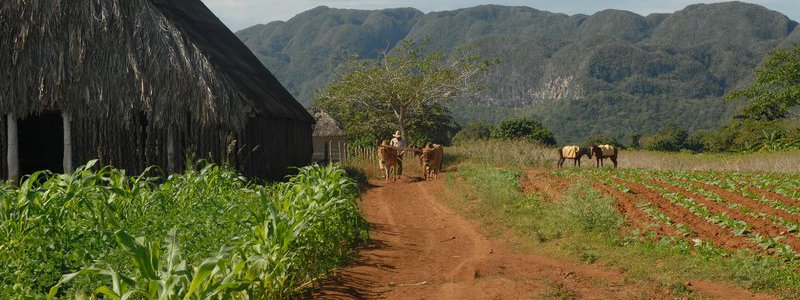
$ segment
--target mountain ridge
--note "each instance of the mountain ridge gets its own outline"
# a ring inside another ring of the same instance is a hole
[[[729,114],[735,104],[713,101],[695,101],[699,99],[718,99],[726,93],[749,82],[754,69],[768,52],[780,47],[800,42],[800,29],[795,21],[778,12],[753,4],[738,2],[695,4],[673,13],[660,13],[644,16],[624,10],[603,10],[591,15],[555,13],[522,6],[484,5],[456,10],[425,13],[412,8],[373,10],[359,10],[318,7],[300,14],[285,22],[273,22],[241,30],[236,34],[303,104],[308,104],[313,98],[314,90],[323,87],[331,77],[332,69],[340,59],[356,53],[365,58],[375,58],[380,51],[390,50],[402,39],[429,40],[433,48],[451,55],[459,44],[477,43],[482,56],[499,58],[504,62],[488,74],[487,82],[490,88],[479,97],[468,99],[454,107],[457,119],[463,122],[471,118],[492,119],[498,116],[465,115],[460,112],[475,106],[500,106],[515,114],[537,105],[553,105],[559,101],[590,101],[594,98],[616,98],[620,101],[598,101],[604,105],[630,106],[636,103],[657,103],[651,99],[690,100],[716,113],[709,121],[691,126],[690,130],[716,128]],[[664,125],[668,117],[663,114],[639,131],[647,132]],[[559,136],[560,140],[574,140],[574,136]],[[611,128],[615,135],[621,135],[619,128]]]

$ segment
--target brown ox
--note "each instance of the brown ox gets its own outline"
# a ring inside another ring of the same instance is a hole
[[[592,145],[591,150],[590,159],[593,154],[596,159],[596,167],[600,167],[603,166],[603,160],[606,158],[610,158],[615,169],[617,166],[617,162],[618,150],[614,146],[608,145]]]
[[[558,168],[562,167],[565,160],[568,159],[573,159],[573,166],[580,166],[580,161],[583,155],[587,155],[591,160],[592,154],[589,148],[584,148],[577,146],[564,146],[558,150],[559,157],[558,164]]]
[[[383,173],[385,179],[389,181],[391,175],[392,180],[396,181],[398,177],[398,168],[400,163],[397,150],[389,145],[389,141],[386,140],[385,139],[378,149],[378,156],[379,166]]]
[[[422,150],[421,159],[422,162],[424,175],[426,180],[432,179],[436,179],[438,176],[438,174],[441,170],[443,155],[443,149],[441,145],[428,143]]]

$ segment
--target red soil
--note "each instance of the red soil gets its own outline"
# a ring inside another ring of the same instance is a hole
[[[800,199],[797,199],[790,197],[768,190],[760,188],[754,187],[747,187],[747,190],[753,193],[758,194],[769,200],[777,201],[785,205],[796,207],[800,207]]]
[[[564,192],[571,186],[572,182],[563,178],[557,177],[542,171],[531,169],[525,175],[520,177],[520,181],[521,189],[527,194],[537,192],[546,195],[548,200],[560,200],[562,197]]]
[[[363,196],[362,209],[371,226],[371,242],[349,266],[336,272],[333,278],[323,283],[306,297],[316,299],[521,299],[542,298],[556,290],[567,291],[582,299],[612,299],[659,298],[668,293],[663,287],[632,281],[620,272],[607,270],[595,265],[573,264],[538,255],[515,252],[507,247],[510,237],[488,239],[481,234],[477,225],[461,217],[442,202],[442,198],[449,197],[441,180],[414,182],[401,181],[397,183],[372,182],[376,187],[369,189]]]
[[[635,281],[618,271],[608,270],[596,265],[573,264],[548,257],[512,250],[508,245],[516,243],[520,238],[510,233],[490,239],[481,234],[481,226],[462,217],[441,201],[454,196],[440,180],[428,181],[402,180],[396,183],[372,182],[373,186],[362,195],[361,209],[371,225],[371,241],[347,267],[336,271],[332,277],[308,294],[307,298],[322,299],[526,299],[550,297],[553,293],[566,293],[580,299],[661,299],[672,298],[668,290],[651,283]],[[694,296],[727,299],[772,299],[773,297],[755,294],[749,291],[714,282],[690,281]],[[659,198],[642,186],[632,184],[637,196],[641,195],[675,217],[679,217],[678,208],[669,205],[667,199]],[[640,224],[649,218],[634,205],[634,198],[626,194],[615,194],[622,200],[620,206]],[[556,180],[544,185],[537,184],[543,176],[527,182],[532,189],[544,189],[552,192],[563,191],[569,180]],[[713,234],[713,226],[707,230],[697,226],[702,233]],[[676,234],[675,230],[664,229],[665,234]]]
[[[757,218],[749,215],[739,210],[732,209],[723,204],[697,194],[688,190],[655,180],[652,183],[684,197],[693,199],[698,203],[708,208],[713,214],[725,213],[734,219],[741,220],[750,225],[753,231],[770,237],[783,236],[787,238],[783,241],[789,245],[794,249],[800,249],[800,239],[787,232],[785,228],[765,219]],[[772,209],[772,208],[741,195],[727,191],[718,187],[698,182],[684,181],[690,183],[717,194],[723,197],[726,201],[735,202],[756,211],[763,211],[767,209],[762,206]]]
[[[608,186],[601,182],[596,182],[590,182],[594,188],[603,191],[617,199],[618,204],[617,207],[618,211],[627,217],[628,225],[636,228],[640,230],[648,230],[656,233],[657,236],[666,237],[680,237],[680,235],[676,228],[657,220],[650,216],[643,210],[635,205],[636,201],[634,197],[629,194],[623,192]],[[655,223],[659,225],[656,227],[649,227],[645,225],[650,223]]]
[[[754,211],[762,212],[769,215],[778,216],[788,221],[796,222],[800,222],[800,215],[793,214],[783,210],[774,208],[766,204],[757,201],[739,193],[734,192],[712,185],[700,182],[696,182],[683,180],[683,182],[690,183],[721,196],[728,201],[734,201]]]
[[[649,230],[657,233],[657,236],[673,236],[677,235],[676,229],[669,226],[665,226],[659,221],[652,218],[635,205],[636,200],[624,193],[609,187],[600,182],[593,182],[590,184],[595,188],[601,190],[613,196],[618,200],[617,207],[618,211],[627,217],[626,220],[628,227],[638,229],[642,231]],[[531,169],[525,175],[521,177],[521,189],[526,193],[532,193],[537,192],[541,194],[547,195],[548,199],[558,200],[562,198],[563,192],[573,183],[570,181],[539,170]],[[645,224],[660,224],[656,227],[650,227]]]
[[[760,250],[762,249],[742,236],[737,236],[728,230],[724,229],[717,225],[710,223],[705,219],[695,214],[685,207],[673,203],[668,199],[661,196],[659,192],[651,189],[641,184],[625,180],[618,179],[614,179],[615,182],[625,185],[646,201],[657,207],[660,211],[666,215],[675,223],[681,223],[685,225],[702,240],[711,242],[720,247],[732,249],[750,248]]]
[[[572,181],[569,180],[561,177],[555,176],[551,174],[547,173],[542,173],[542,177],[546,178],[555,182],[561,187],[565,189],[572,185]]]

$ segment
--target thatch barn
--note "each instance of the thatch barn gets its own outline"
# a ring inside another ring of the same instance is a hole
[[[318,163],[345,162],[348,158],[348,154],[347,133],[339,123],[322,109],[317,106],[308,107],[308,112],[315,118],[315,124],[313,130],[313,151],[312,160]]]
[[[77,164],[96,158],[103,164],[126,169],[129,174],[136,174],[152,164],[170,172],[181,171],[187,159],[205,159],[234,166],[247,176],[269,179],[280,179],[288,173],[287,167],[309,164],[311,158],[313,118],[230,30],[200,0],[93,0],[71,1],[36,0],[3,0],[0,4],[0,67],[0,156],[0,166],[10,179],[37,170],[69,171]]]

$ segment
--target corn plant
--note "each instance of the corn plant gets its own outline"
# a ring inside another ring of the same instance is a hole
[[[354,245],[366,239],[366,226],[356,204],[359,192],[356,183],[339,168],[306,167],[298,170],[298,175],[283,183],[255,185],[232,171],[216,165],[192,166],[185,173],[172,175],[162,182],[145,176],[127,176],[123,171],[110,168],[96,168],[92,162],[70,174],[60,175],[43,172],[33,174],[17,188],[7,185],[0,186],[0,266],[0,295],[41,298],[48,295],[52,298],[68,298],[81,296],[110,298],[195,299],[218,298],[277,299],[294,297],[328,272],[348,259]]]
[[[135,238],[122,231],[115,232],[116,240],[130,258],[135,266],[135,277],[129,277],[110,268],[106,269],[91,267],[84,269],[79,272],[66,275],[49,292],[48,299],[54,299],[60,287],[78,276],[94,273],[108,278],[112,285],[102,285],[96,288],[93,292],[111,299],[128,299],[139,297],[150,299],[234,299],[243,297],[248,283],[236,280],[235,276],[230,275],[236,272],[235,264],[225,260],[223,252],[206,259],[196,267],[187,267],[186,261],[181,259],[180,248],[177,239],[176,230],[171,230],[167,237],[163,249],[159,244],[146,241],[143,237]]]

